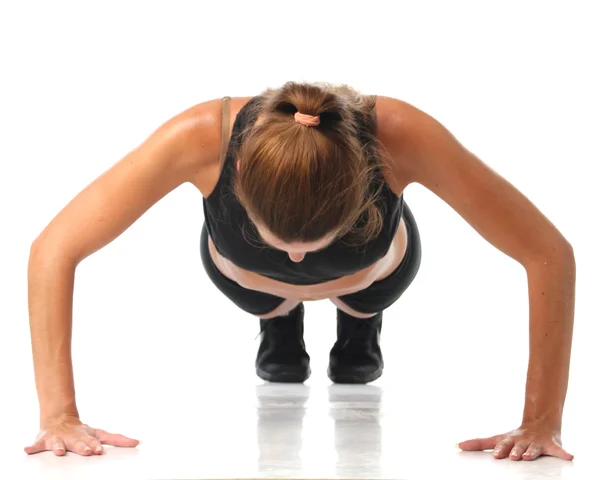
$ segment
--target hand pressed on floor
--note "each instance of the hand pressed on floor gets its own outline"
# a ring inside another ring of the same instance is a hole
[[[45,451],[53,451],[56,456],[63,456],[69,451],[85,456],[103,454],[102,444],[120,447],[134,447],[138,445],[139,441],[117,434],[112,434],[102,430],[92,428],[82,423],[76,416],[66,416],[50,423],[40,431],[34,443],[23,450],[28,454],[33,454]]]
[[[542,423],[524,424],[518,429],[511,432],[490,437],[469,440],[459,443],[458,447],[465,451],[473,451],[494,450],[493,454],[495,458],[500,459],[508,457],[512,460],[533,460],[541,456],[552,456],[569,461],[573,460],[574,456],[563,449],[560,437],[560,432]]]

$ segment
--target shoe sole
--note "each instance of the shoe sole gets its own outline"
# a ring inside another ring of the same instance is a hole
[[[282,372],[274,374],[269,373],[262,370],[256,367],[256,373],[258,377],[265,381],[275,383],[302,383],[310,377],[311,372],[310,368],[306,373],[292,372]]]
[[[333,374],[329,369],[327,373],[329,378],[333,383],[340,384],[366,384],[374,381],[381,377],[383,373],[383,369],[378,369],[368,376],[364,376],[356,373],[350,372],[342,372]]]

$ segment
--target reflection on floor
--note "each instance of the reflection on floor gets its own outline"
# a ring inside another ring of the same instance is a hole
[[[381,388],[374,386],[351,387],[338,385],[328,387],[329,404],[328,415],[333,420],[334,428],[333,443],[336,455],[335,466],[335,477],[344,477],[379,478],[381,474],[380,466],[381,450],[381,434],[380,413],[382,393]],[[256,388],[258,404],[257,412],[258,424],[259,471],[266,476],[277,475],[298,475],[303,469],[302,460],[303,440],[310,443],[310,439],[303,439],[303,425],[307,412],[310,388],[302,385],[284,385],[264,384]]]
[[[473,405],[473,414],[449,416],[446,411],[462,411],[451,402],[462,402],[467,395],[462,392],[445,392],[445,396],[437,395],[432,387],[407,396],[401,384],[382,384],[362,386],[319,384],[317,378],[310,385],[258,384],[249,379],[246,383],[179,383],[178,397],[166,403],[163,411],[156,412],[157,401],[143,403],[149,396],[149,387],[139,387],[139,410],[133,415],[117,410],[109,411],[100,399],[90,406],[90,411],[106,412],[89,423],[108,427],[118,425],[119,432],[139,438],[143,441],[137,449],[106,448],[104,455],[88,459],[70,453],[64,458],[54,457],[50,452],[26,457],[11,438],[0,443],[5,454],[2,468],[17,472],[5,478],[72,479],[250,479],[267,478],[322,479],[346,478],[363,479],[451,479],[473,480],[520,479],[594,479],[597,474],[592,453],[575,447],[578,457],[573,463],[546,457],[533,462],[515,462],[508,460],[494,460],[489,452],[464,453],[453,447],[457,441],[495,431],[501,414],[482,414]],[[438,405],[442,412],[431,411],[431,405]]]

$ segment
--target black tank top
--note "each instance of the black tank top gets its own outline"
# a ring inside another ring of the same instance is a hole
[[[250,112],[256,110],[249,108],[252,102],[260,101],[261,96],[255,96],[240,111],[235,120],[219,179],[213,191],[203,202],[206,227],[218,253],[241,268],[284,283],[299,285],[319,284],[355,273],[373,264],[384,256],[388,251],[401,219],[404,204],[402,196],[398,197],[384,180],[379,197],[380,206],[385,213],[383,217],[383,227],[377,237],[360,246],[355,246],[345,237],[341,237],[322,250],[307,253],[301,262],[293,262],[286,252],[272,248],[261,240],[246,212],[233,193],[232,183],[236,170],[236,153],[243,140],[243,129],[256,120]]]

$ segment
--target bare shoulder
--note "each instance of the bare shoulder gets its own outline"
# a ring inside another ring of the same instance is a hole
[[[191,183],[197,186],[203,195],[207,195],[218,178],[222,128],[222,99],[216,99],[195,105],[175,115],[156,128],[140,145],[133,149],[76,195],[52,220],[35,240],[36,251],[41,253],[41,258],[46,258],[49,252],[59,252],[60,256],[75,265],[119,236],[143,214],[166,195],[184,183]],[[235,99],[231,113],[233,117],[243,100]]]
[[[403,188],[414,182],[421,183],[432,175],[432,170],[438,170],[448,167],[444,160],[451,155],[462,155],[467,152],[451,133],[438,121],[430,115],[408,102],[395,98],[383,96],[377,96],[376,110],[378,137],[383,149],[382,161],[388,166],[395,181]]]
[[[204,194],[211,182],[211,173],[218,164],[220,148],[222,99],[212,99],[194,105],[179,113],[160,126],[155,134],[163,142],[169,145],[172,152],[171,158],[177,158],[179,163],[178,167],[185,172],[185,180],[193,184]]]
[[[378,95],[375,103],[377,131],[377,136],[380,143],[381,153],[381,159],[386,169],[387,181],[396,193],[401,193],[412,181],[411,164],[407,156],[408,142],[415,141],[414,137],[416,124],[420,122],[420,118],[424,113],[409,103],[395,98]]]
[[[220,174],[221,166],[220,162],[223,131],[223,98],[217,98],[192,106],[171,120],[182,127],[186,133],[181,136],[180,144],[182,149],[188,152],[189,170],[191,174],[189,181],[197,188],[204,197],[209,196],[216,184]],[[252,97],[230,97],[227,139],[230,137],[237,114]]]
[[[458,140],[448,129],[432,116],[405,102],[393,98],[379,97],[376,105],[377,109],[378,135],[384,148],[390,155],[382,155],[388,162],[390,174],[404,184],[416,183],[422,185],[450,206],[476,231],[491,244],[526,267],[549,263],[551,260],[572,262],[572,247],[555,227],[525,195]]]

